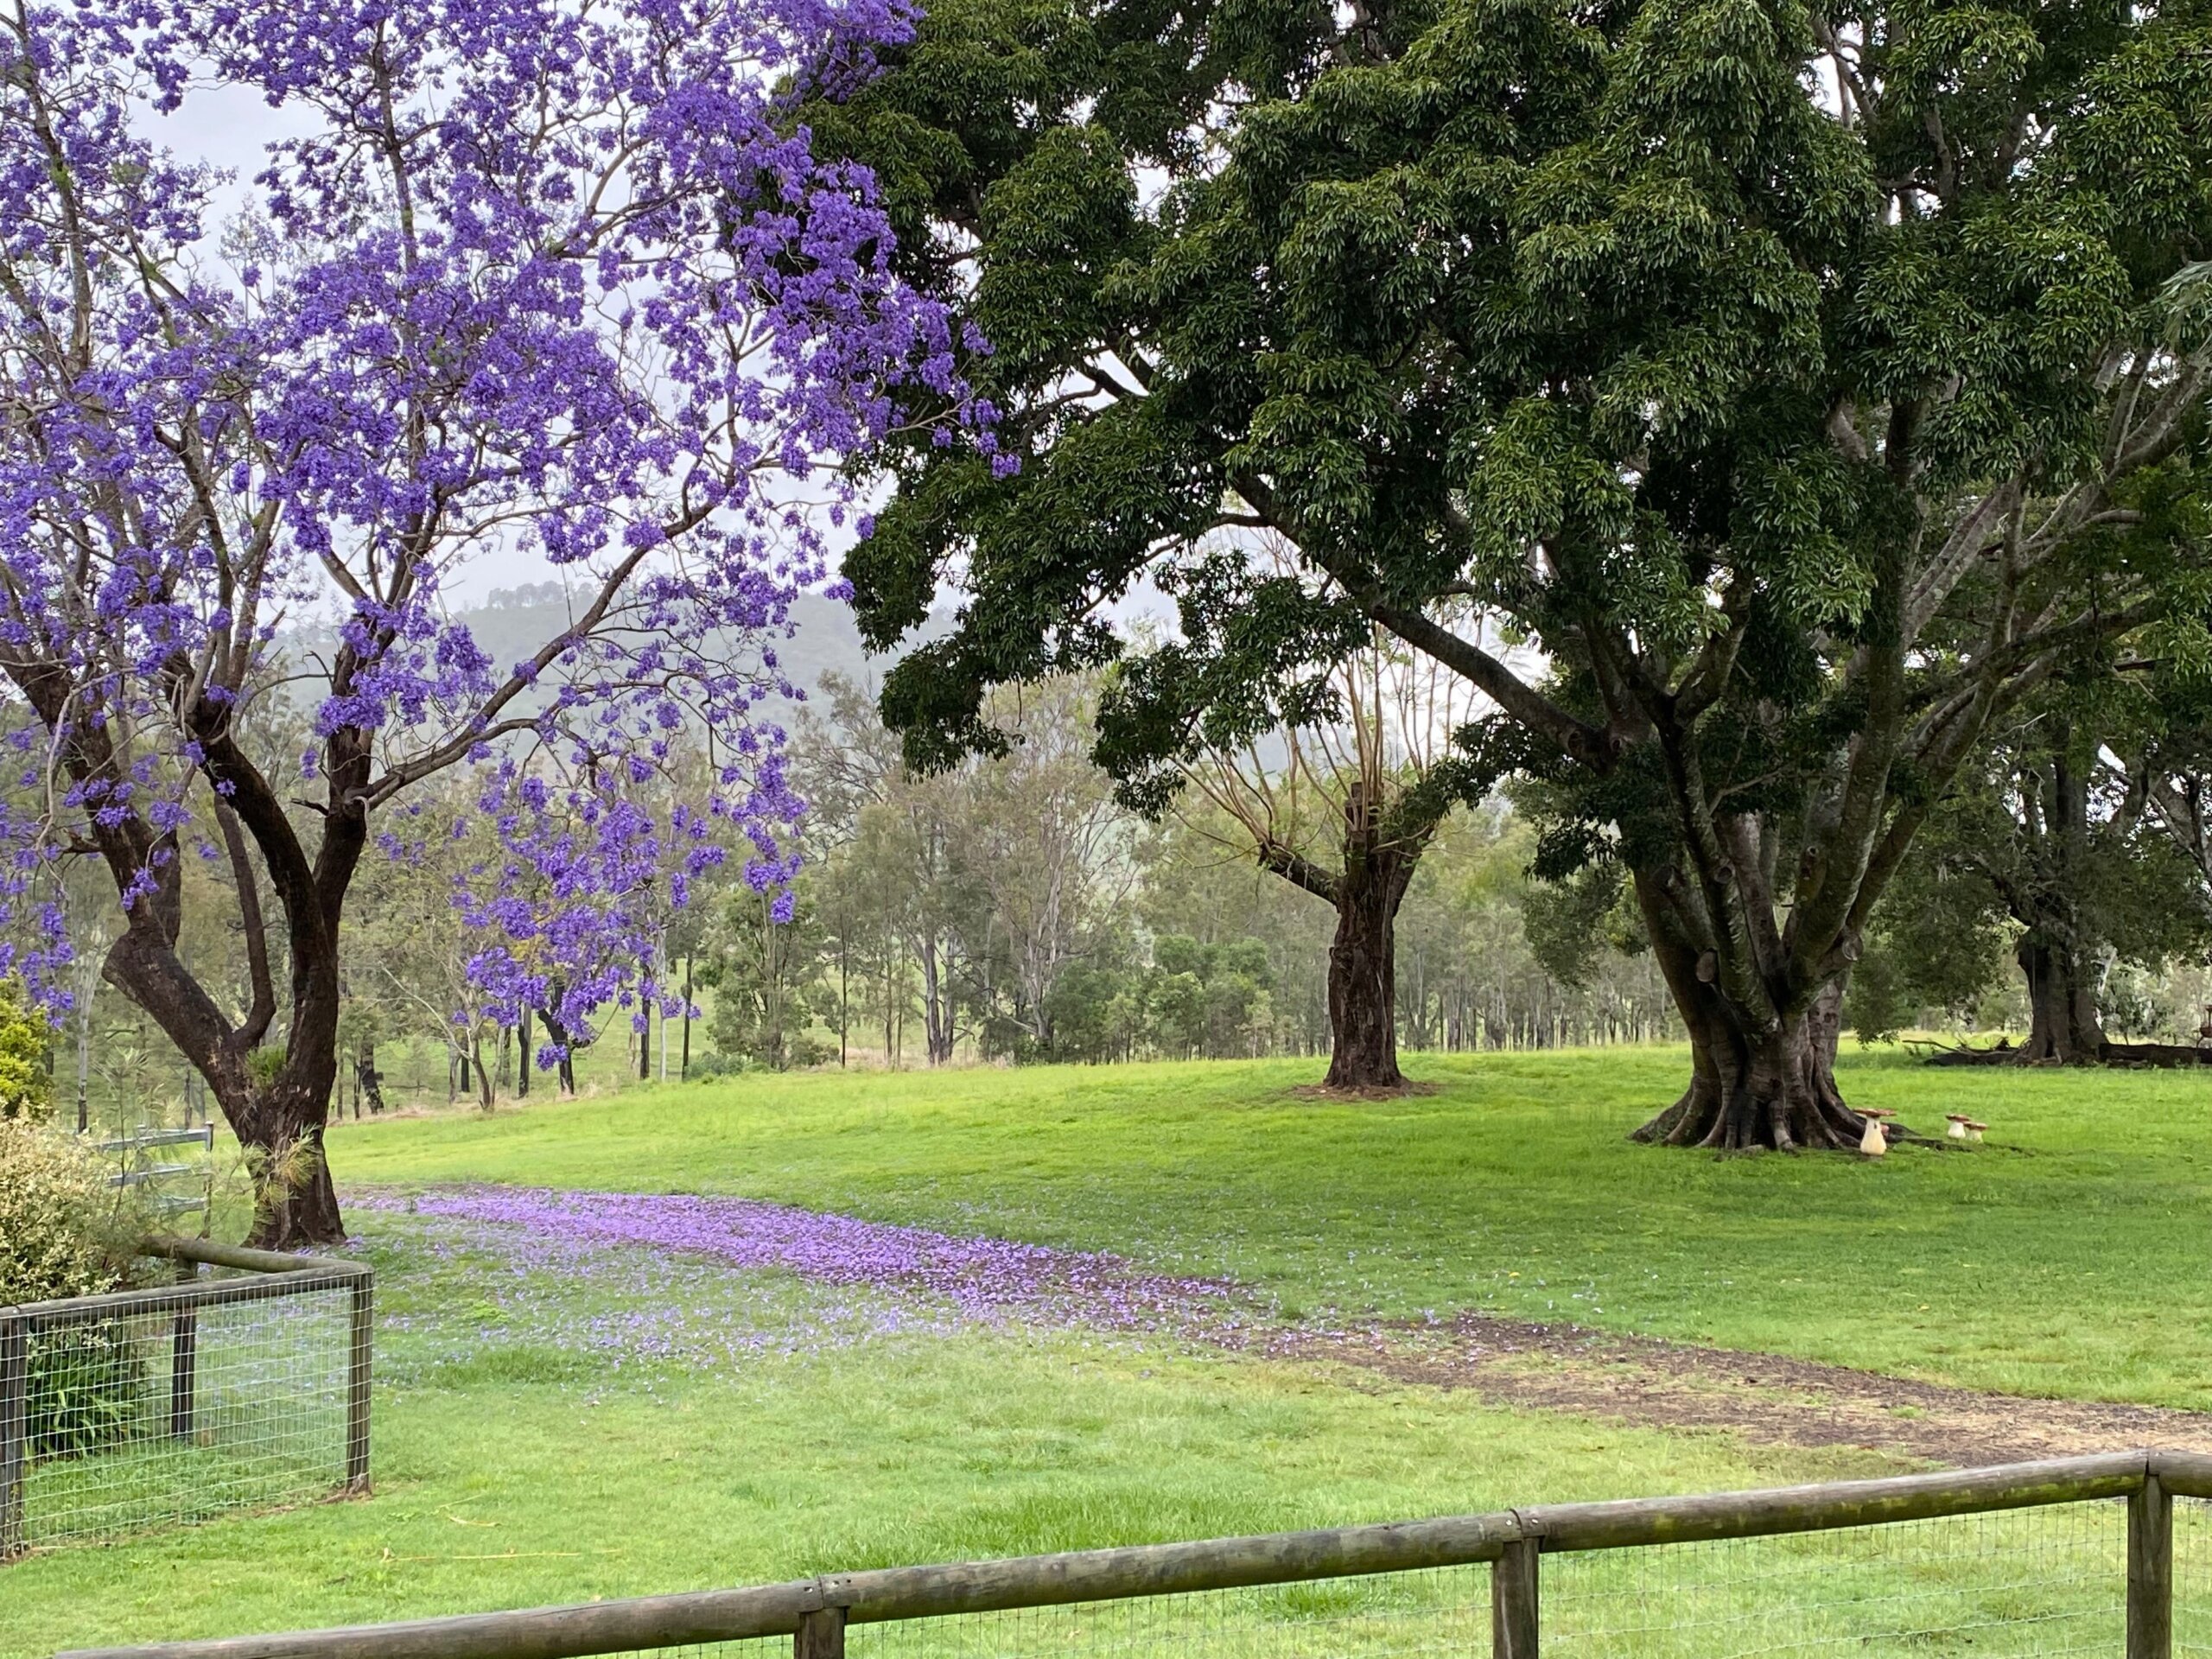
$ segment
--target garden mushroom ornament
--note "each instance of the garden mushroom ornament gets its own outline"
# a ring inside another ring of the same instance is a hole
[[[1970,1120],[1966,1114],[1954,1113],[1946,1115],[1949,1126],[1947,1133],[1949,1138],[1962,1141],[1968,1139],[1967,1125]]]
[[[1988,1126],[1984,1122],[1968,1119],[1964,1125],[1967,1139],[1978,1143],[1983,1140],[1984,1133]]]
[[[1885,1121],[1896,1116],[1895,1111],[1881,1109],[1862,1109],[1859,1113],[1866,1121],[1866,1127],[1859,1148],[1864,1155],[1878,1157],[1885,1154],[1887,1148]]]

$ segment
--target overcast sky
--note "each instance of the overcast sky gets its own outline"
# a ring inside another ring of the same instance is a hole
[[[209,216],[207,257],[219,261],[221,226],[240,212],[253,196],[251,180],[264,164],[269,143],[314,132],[317,124],[310,112],[272,107],[258,93],[234,87],[194,89],[177,112],[165,116],[147,109],[141,117],[141,130],[181,158],[203,160],[235,175],[214,194]],[[509,551],[493,551],[475,559],[448,584],[449,600],[464,607],[481,601],[492,590],[558,575],[541,558]],[[1173,627],[1173,607],[1147,582],[1112,610],[1122,621],[1149,615]],[[835,545],[849,544],[849,532],[837,532]]]

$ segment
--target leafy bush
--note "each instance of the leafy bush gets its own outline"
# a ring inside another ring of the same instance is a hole
[[[0,1118],[0,1305],[92,1294],[110,1288],[120,1281],[139,1230],[124,1194],[108,1185],[106,1168],[87,1150],[56,1129],[18,1117]]]
[[[44,1017],[32,1007],[19,980],[0,981],[0,1119],[44,1120],[52,1110],[52,1086],[46,1063],[53,1033]]]
[[[142,1226],[129,1194],[109,1186],[106,1169],[86,1148],[55,1129],[15,1116],[0,1118],[0,1305],[98,1294],[122,1283]],[[143,1396],[145,1361],[123,1321],[104,1319],[41,1332],[34,1338],[29,1357],[28,1407],[35,1456],[75,1456],[114,1443],[132,1432]]]
[[[45,1329],[32,1338],[29,1357],[27,1408],[34,1455],[43,1459],[85,1455],[130,1440],[139,1427],[147,1402],[148,1359],[124,1320],[104,1319],[82,1324]]]
[[[692,1055],[688,1069],[688,1080],[696,1082],[745,1074],[760,1069],[758,1064],[743,1054],[711,1052]]]

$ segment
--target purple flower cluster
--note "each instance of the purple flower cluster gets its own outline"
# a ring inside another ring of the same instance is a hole
[[[782,1270],[824,1284],[923,1294],[963,1319],[995,1324],[1084,1325],[1115,1332],[1160,1332],[1222,1338],[1252,1323],[1255,1316],[1245,1293],[1229,1282],[1152,1274],[1115,1255],[1065,1250],[996,1238],[969,1237],[738,1198],[471,1186],[403,1195],[384,1191],[353,1195],[354,1207],[472,1220],[523,1230],[541,1239],[598,1246],[635,1245],[720,1260],[745,1268]]]
[[[490,1347],[518,1345],[619,1370],[655,1368],[666,1365],[728,1371],[765,1357],[816,1354],[901,1336],[947,1337],[968,1328],[969,1321],[951,1310],[896,1291],[870,1295],[843,1286],[835,1296],[729,1269],[721,1262],[447,1217],[423,1217],[375,1226],[365,1243],[390,1289],[379,1323],[385,1363],[404,1382],[447,1364],[478,1362]]]
[[[476,976],[506,1018],[536,1006],[573,1028],[608,1001],[670,995],[633,978],[649,939],[699,872],[739,849],[764,892],[790,877],[785,828],[796,812],[763,702],[791,691],[770,648],[797,593],[825,579],[829,535],[857,509],[840,460],[897,422],[990,448],[988,411],[969,400],[956,359],[983,347],[892,274],[890,226],[865,172],[814,158],[789,100],[849,85],[912,27],[906,0],[29,0],[0,18],[0,666],[31,717],[11,724],[17,798],[0,807],[0,924],[41,940],[0,957],[56,1007],[68,945],[43,874],[67,849],[97,853],[152,950],[173,940],[180,854],[222,856],[214,825],[234,810],[299,931],[332,915],[371,814],[451,767],[475,769],[478,816],[498,841],[455,897],[486,938]],[[207,85],[257,93],[309,131],[270,145],[243,214],[218,235],[207,217],[218,175],[156,146],[149,109],[175,110]],[[570,622],[519,661],[500,663],[453,613],[457,574],[490,552],[540,560],[571,594]],[[294,766],[247,751],[238,717],[287,679],[313,697],[312,740]],[[683,788],[671,781],[683,733],[711,733],[709,775]],[[298,847],[290,801],[305,791],[329,829],[323,852]]]

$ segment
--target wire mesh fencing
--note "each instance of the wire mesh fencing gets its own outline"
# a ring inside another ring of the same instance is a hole
[[[281,1259],[287,1269],[0,1309],[0,1560],[57,1544],[110,1539],[234,1510],[281,1505],[366,1484],[372,1280],[363,1267]]]
[[[1949,1516],[1854,1529],[1546,1556],[1541,1623],[1545,1652],[1580,1659],[1727,1659],[1849,1653],[1872,1659],[1949,1652],[2001,1658],[2123,1651],[2127,1518],[2125,1503],[2109,1501]]]
[[[903,1622],[850,1624],[843,1633],[847,1659],[1436,1659],[1487,1652],[1491,1621],[1489,1571],[1476,1565],[1128,1599],[1018,1609]]]
[[[1431,1659],[1487,1654],[1497,1659],[1745,1659],[1756,1656],[2000,1658],[2092,1653],[2151,1659],[2212,1648],[2212,1457],[2159,1452],[2098,1455],[1983,1469],[1758,1491],[1545,1506],[1476,1516],[942,1566],[877,1569],[743,1589],[390,1625],[81,1653],[63,1659],[583,1659],[584,1656],[744,1659]]]
[[[2176,1497],[2172,1508],[2172,1652],[2177,1655],[2193,1654],[2212,1656],[2212,1500],[2190,1497]]]
[[[1992,1659],[2125,1651],[2126,1504],[2109,1501],[1794,1535],[1546,1555],[1541,1619],[1542,1652],[1573,1659],[1725,1659],[1851,1654],[1861,1659],[1917,1659],[1945,1653]],[[843,1659],[1478,1659],[1492,1652],[1491,1567],[1474,1565],[1116,1601],[1038,1607],[846,1627]],[[707,1659],[792,1659],[788,1642],[756,1639],[636,1656],[662,1659],[673,1651]]]

